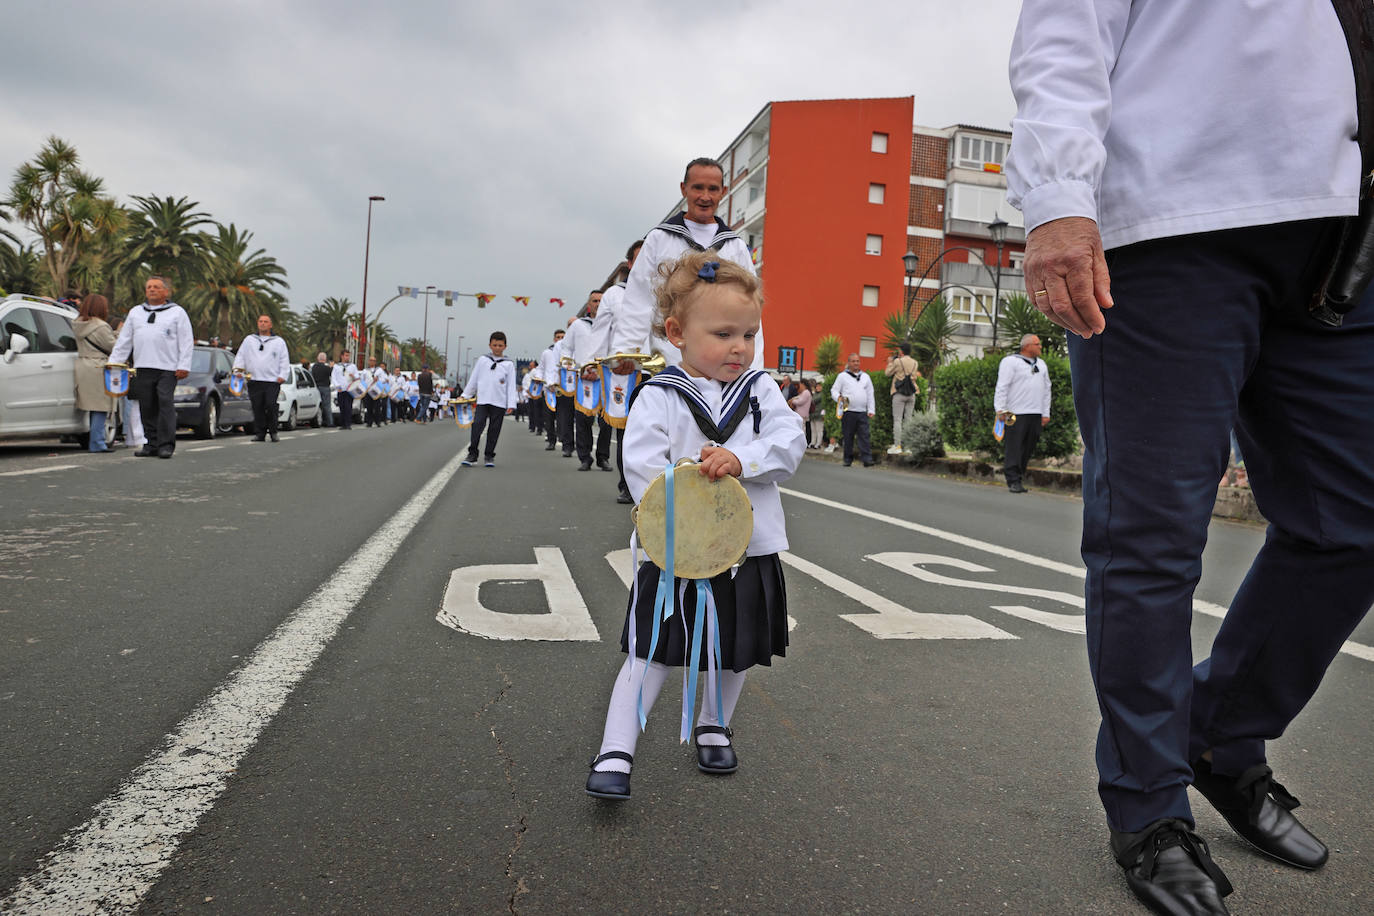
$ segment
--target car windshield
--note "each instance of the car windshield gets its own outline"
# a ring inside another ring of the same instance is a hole
[[[190,372],[198,374],[208,374],[212,372],[213,351],[197,349],[193,350],[193,356]]]

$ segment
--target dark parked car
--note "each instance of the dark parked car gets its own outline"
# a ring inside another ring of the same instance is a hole
[[[230,431],[236,426],[242,427],[245,432],[251,432],[253,419],[251,406],[246,389],[242,395],[236,396],[231,393],[229,383],[234,357],[232,352],[224,348],[198,345],[194,347],[190,372],[187,378],[178,381],[175,391],[175,401],[178,427],[192,427],[199,438],[211,438]]]

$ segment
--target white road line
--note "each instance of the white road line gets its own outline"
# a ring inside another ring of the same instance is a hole
[[[198,446],[185,449],[188,452],[200,452],[220,449],[226,446],[223,445],[209,445],[205,446]]]
[[[223,792],[225,783],[370,586],[460,466],[456,455],[255,650],[251,657],[178,725],[159,750],[135,770],[114,794],[97,805],[88,821],[68,834],[0,904],[0,912],[8,914],[90,914],[133,911],[169,863],[183,836],[190,832]]]
[[[1010,559],[1084,579],[1087,573],[1083,567],[1064,563],[995,544],[849,505],[788,488],[779,488],[782,493],[829,507],[893,525]],[[1339,651],[1365,660],[1374,661],[1374,648],[1348,640]],[[1194,611],[1218,618],[1225,617],[1227,607],[1195,598],[1193,604]]]
[[[77,464],[65,464],[32,469],[5,472],[0,473],[0,477],[19,476],[45,473],[79,467]]]

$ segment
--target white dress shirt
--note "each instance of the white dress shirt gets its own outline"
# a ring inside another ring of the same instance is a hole
[[[1330,0],[1024,0],[1012,46],[1009,76],[1018,105],[1007,172],[1010,204],[1024,212],[1026,231],[1063,216],[1095,218],[1106,249],[1149,239],[1287,221],[1356,214],[1360,169],[1354,75],[1344,35]]]
[[[571,323],[562,342],[563,354],[572,357],[579,369],[588,363],[594,361],[595,349],[595,343],[593,339],[594,318],[586,317],[581,317]]]
[[[1003,358],[999,364],[998,375],[994,396],[994,411],[1016,414],[1038,414],[1043,418],[1050,417],[1051,383],[1047,365],[1039,357],[1033,360],[1014,353]]]
[[[193,330],[188,315],[182,307],[174,303],[153,307],[145,303],[133,307],[128,314],[110,356],[110,361],[128,364],[131,351],[136,369],[146,368],[190,372],[194,342]],[[150,315],[155,316],[151,325],[148,320]]]
[[[241,342],[233,364],[235,369],[243,369],[253,380],[268,382],[285,381],[290,375],[290,361],[285,341],[280,336],[251,334]]]
[[[476,397],[476,404],[495,406],[512,411],[516,406],[516,392],[515,363],[508,358],[494,356],[489,353],[481,356],[476,360],[462,394],[464,398]]]
[[[875,410],[875,396],[871,378],[866,372],[860,371],[857,378],[846,370],[841,370],[832,386],[831,396],[837,403],[841,397],[848,397],[848,406],[846,412],[863,412],[873,417]]]
[[[611,343],[618,312],[623,302],[626,285],[623,281],[617,283],[605,290],[591,328],[589,346],[595,360],[612,355]]]
[[[806,450],[802,422],[786,403],[774,381],[765,374],[755,379],[749,394],[758,400],[761,418],[760,430],[756,435],[751,417],[747,414],[728,440],[720,444],[739,458],[743,471],[739,478],[753,506],[754,528],[746,553],[750,556],[765,556],[789,549],[778,484],[794,475]],[[670,464],[687,457],[698,459],[702,447],[708,443],[682,396],[675,391],[648,384],[637,393],[627,421],[623,442],[623,465],[626,482],[637,505],[648,486]],[[723,395],[728,387],[710,379],[689,377],[719,423]]]
[[[541,355],[539,366],[545,385],[557,387],[559,376],[559,360],[562,354],[561,341],[551,344]]]
[[[352,362],[339,362],[331,370],[330,388],[332,392],[346,391],[353,381],[359,378],[359,370]]]
[[[647,234],[628,279],[623,297],[619,303],[611,336],[610,352],[662,352],[669,366],[681,363],[681,352],[665,339],[650,334],[655,301],[654,290],[659,283],[658,268],[661,263],[677,259],[692,249],[687,241],[677,234],[656,227]],[[736,237],[724,242],[719,250],[721,259],[731,261],[756,274],[747,244]],[[723,228],[720,223],[704,224],[687,219],[684,223],[696,242],[704,247],[709,247],[712,239]],[[755,339],[755,356],[751,368],[763,368],[764,342],[762,325]]]

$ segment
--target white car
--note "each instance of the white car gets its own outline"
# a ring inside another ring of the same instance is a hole
[[[71,438],[85,445],[89,434],[89,414],[75,408],[75,369],[77,346],[71,323],[79,313],[70,306],[37,296],[13,294],[0,301],[0,439],[52,436]],[[116,435],[116,421],[106,425],[106,439],[112,442]]]
[[[308,370],[298,365],[290,368],[287,379],[281,384],[278,399],[279,423],[284,430],[291,430],[304,423],[308,423],[313,427],[319,427],[321,422],[321,401],[318,388]]]

